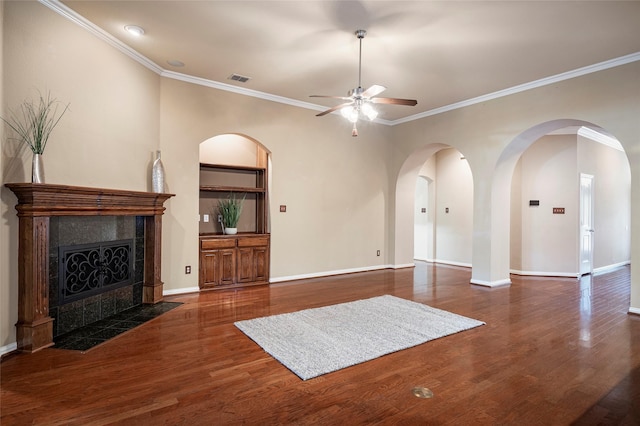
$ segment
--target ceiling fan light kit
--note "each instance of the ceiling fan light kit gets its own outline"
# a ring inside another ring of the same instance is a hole
[[[345,102],[320,113],[315,116],[323,116],[332,112],[339,110],[342,116],[346,118],[349,122],[353,123],[352,136],[358,136],[356,124],[362,115],[372,121],[379,115],[373,106],[374,103],[413,106],[417,104],[417,100],[405,99],[374,97],[386,90],[386,87],[379,85],[373,85],[364,91],[361,82],[362,56],[362,40],[365,36],[367,32],[361,29],[354,32],[359,41],[359,58],[358,87],[349,91],[347,97],[320,95],[312,95],[309,97],[320,97],[340,99],[348,102]]]

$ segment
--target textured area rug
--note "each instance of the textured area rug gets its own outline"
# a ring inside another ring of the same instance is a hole
[[[324,307],[236,322],[236,326],[272,356],[301,378],[305,380],[436,339],[485,324],[480,321],[389,295]]]

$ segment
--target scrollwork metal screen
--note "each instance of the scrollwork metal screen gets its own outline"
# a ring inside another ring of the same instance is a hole
[[[133,280],[133,262],[132,258],[133,240],[121,240],[117,241],[59,247],[59,272],[60,304],[80,299],[131,284]]]

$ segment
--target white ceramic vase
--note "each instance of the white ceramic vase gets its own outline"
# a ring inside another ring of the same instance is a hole
[[[161,159],[161,153],[158,149],[156,152],[156,159],[153,164],[152,171],[152,191],[156,193],[164,193],[164,186],[165,174],[163,165]]]
[[[237,228],[225,228],[224,230],[226,235],[233,235],[237,234]]]
[[[32,183],[44,183],[44,172],[43,165],[42,154],[34,153],[32,160]]]

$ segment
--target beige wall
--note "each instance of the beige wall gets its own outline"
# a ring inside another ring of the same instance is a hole
[[[577,136],[577,146],[578,172],[594,175],[594,237],[593,266],[596,270],[623,263],[628,262],[630,258],[631,224],[631,189],[630,185],[631,181],[629,164],[625,153],[579,135]]]
[[[150,170],[153,153],[159,146],[159,76],[138,64],[90,34],[36,2],[4,2],[2,83],[5,88],[2,100],[3,115],[7,108],[15,109],[25,98],[37,97],[37,91],[49,92],[61,102],[70,104],[70,108],[52,134],[44,154],[45,180],[50,183],[137,190],[150,190]],[[15,324],[17,320],[17,237],[18,223],[15,211],[16,197],[2,185],[0,192],[2,203],[2,242],[0,258],[2,262],[0,348],[15,342]],[[7,141],[8,133],[6,129],[2,138],[2,183],[30,181],[31,154],[13,141]]]
[[[404,199],[405,178],[400,169],[412,170],[409,194],[414,194],[417,172],[431,154],[448,144],[465,154],[473,173],[474,205],[472,272],[474,281],[491,284],[509,277],[509,232],[496,225],[508,224],[508,210],[495,207],[509,204],[510,177],[515,164],[510,153],[521,151],[541,134],[517,136],[534,126],[552,120],[571,118],[601,125],[620,139],[630,159],[633,188],[640,188],[640,97],[638,84],[639,62],[393,127],[363,123],[358,139],[350,136],[350,126],[337,116],[315,117],[315,112],[161,77],[37,2],[6,2],[3,21],[2,108],[17,106],[33,89],[50,90],[55,97],[72,105],[52,137],[44,157],[47,182],[54,183],[138,190],[150,190],[150,170],[154,150],[161,149],[168,191],[177,195],[169,200],[163,222],[163,279],[167,292],[197,289],[197,274],[184,275],[184,265],[197,265],[199,144],[213,136],[233,132],[255,138],[271,152],[272,169],[271,216],[272,247],[271,270],[274,280],[413,263],[413,203]],[[3,187],[1,209],[0,349],[14,344],[17,315],[17,221],[14,208],[16,198]],[[29,155],[2,140],[2,183],[28,181]],[[632,307],[640,308],[640,268],[633,264]],[[640,233],[634,233],[631,245],[636,258],[640,253]],[[632,194],[632,210],[640,211],[640,190]],[[277,212],[280,204],[287,204],[287,213]],[[634,219],[632,230],[640,229],[640,219]],[[496,171],[496,163],[507,165]],[[411,158],[416,151],[422,159]],[[409,223],[408,235],[402,227]]]
[[[579,270],[579,173],[586,173],[594,176],[594,212],[595,224],[593,263],[594,270],[604,270],[628,262],[630,257],[630,182],[629,165],[624,153],[587,138],[574,134],[543,137],[530,146],[521,157],[515,170],[512,184],[511,215],[511,269],[520,274],[576,276]],[[552,212],[552,207],[565,207],[565,214],[559,215]],[[528,207],[531,199],[540,199],[540,207]]]
[[[599,125],[617,137],[625,148],[631,166],[632,188],[640,184],[640,146],[638,138],[640,131],[640,88],[637,83],[640,72],[640,63],[632,63],[580,77],[410,122],[394,127],[394,150],[393,167],[398,176],[393,208],[394,216],[392,240],[395,264],[405,264],[410,258],[406,249],[408,240],[412,248],[412,231],[405,225],[411,222],[404,212],[411,201],[406,189],[413,178],[407,174],[417,174],[413,164],[432,147],[445,144],[455,147],[465,155],[472,170],[474,181],[474,222],[472,283],[494,286],[509,282],[509,211],[511,179],[515,165],[520,155],[530,144],[547,133],[572,125]],[[633,229],[640,229],[640,223],[634,224],[633,210],[640,209],[640,191],[632,191],[632,242],[632,307],[640,310],[640,271],[633,261],[634,254],[640,256],[640,233],[633,233]]]
[[[466,160],[461,158],[461,153],[455,149],[440,150],[436,155],[436,198],[435,215],[436,219],[435,234],[436,241],[435,258],[437,262],[447,263],[464,266],[471,266],[471,254],[473,226],[473,180],[470,168]]]
[[[547,275],[576,276],[578,264],[577,259],[578,224],[578,180],[576,135],[557,135],[543,137],[530,146],[521,157],[517,167],[520,180],[511,184],[519,184],[519,198],[511,200],[512,211],[511,220],[517,225],[512,228],[520,228],[520,247],[512,247],[510,268],[521,273]],[[565,207],[565,215],[553,214],[553,207]],[[529,200],[539,200],[539,206],[529,206]],[[518,218],[512,210],[520,209],[521,214]],[[513,242],[519,239],[515,236],[511,236]],[[520,262],[515,262],[519,256]],[[515,260],[514,255],[519,252]]]

